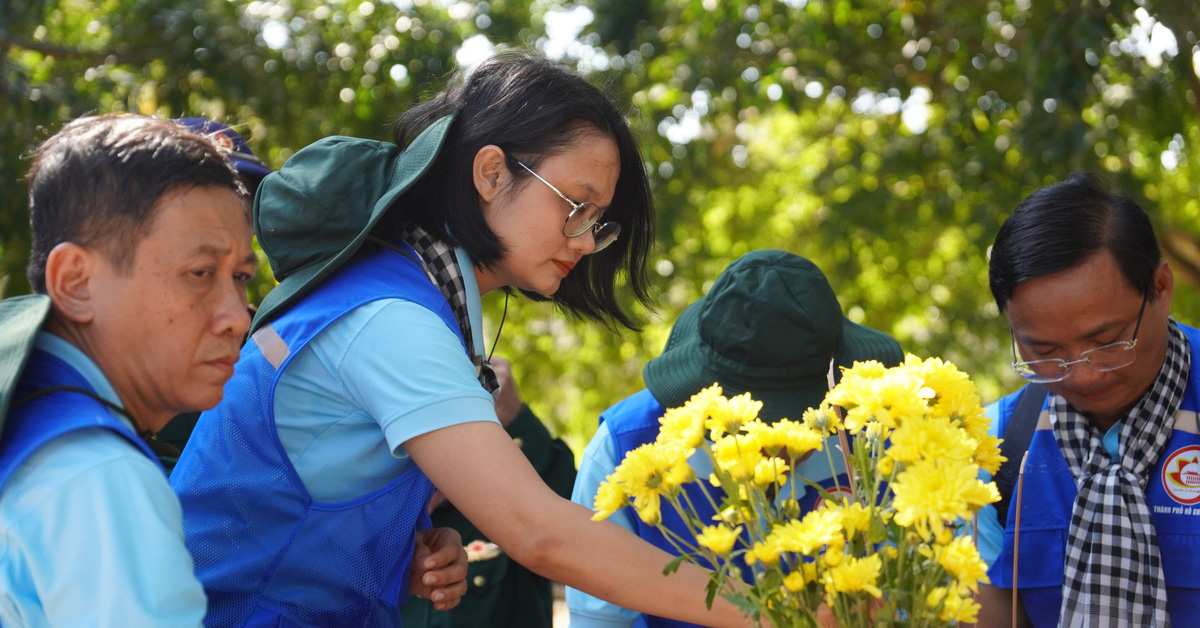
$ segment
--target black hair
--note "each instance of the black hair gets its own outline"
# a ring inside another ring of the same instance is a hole
[[[531,53],[512,51],[494,55],[467,75],[458,74],[444,91],[400,115],[393,128],[396,143],[405,146],[437,119],[456,113],[442,149],[424,177],[400,198],[381,223],[381,229],[393,229],[402,221],[412,221],[449,244],[463,247],[475,263],[485,268],[499,261],[507,251],[483,218],[472,176],[472,164],[479,149],[494,144],[504,151],[509,172],[522,184],[533,178],[516,163],[520,160],[535,170],[544,159],[566,150],[582,138],[597,132],[615,141],[620,159],[620,172],[612,202],[603,219],[621,224],[621,237],[600,253],[584,256],[551,297],[521,291],[534,300],[551,300],[566,313],[636,330],[637,326],[618,304],[614,294],[618,273],[624,273],[636,299],[646,305],[650,300],[646,263],[654,238],[654,216],[649,185],[637,142],[614,99],[566,66]]]
[[[118,271],[129,271],[135,249],[151,226],[159,200],[168,193],[185,188],[216,186],[232,189],[247,207],[246,191],[235,169],[209,139],[166,120],[125,113],[78,117],[40,145],[29,173],[29,206],[33,246],[27,274],[32,289],[39,293],[45,293],[45,268],[49,252],[60,243],[69,242],[102,252]]]
[[[1106,250],[1112,254],[1124,279],[1141,294],[1155,299],[1152,287],[1154,273],[1162,258],[1159,246],[1149,218],[1143,208],[1127,197],[1108,192],[1096,176],[1089,173],[1077,173],[1065,181],[1037,190],[1022,201],[1001,227],[992,248],[989,269],[990,288],[1000,310],[1004,311],[1015,287],[1024,281],[1078,267],[1098,251]]]

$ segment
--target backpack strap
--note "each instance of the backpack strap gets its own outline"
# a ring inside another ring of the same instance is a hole
[[[995,504],[999,521],[1003,526],[1007,520],[1010,502],[1020,471],[1020,461],[1029,446],[1032,436],[1035,431],[1048,391],[1042,384],[1030,383],[1020,391],[1015,408],[1005,429],[1001,446],[1001,453],[1007,460],[1001,465],[994,478],[1001,500]]]

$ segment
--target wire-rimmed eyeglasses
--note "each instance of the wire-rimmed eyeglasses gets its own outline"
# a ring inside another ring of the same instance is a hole
[[[617,239],[621,229],[620,225],[614,222],[598,223],[603,214],[603,210],[594,203],[590,202],[577,203],[569,198],[559,190],[522,162],[517,159],[519,165],[551,189],[561,198],[572,206],[572,210],[564,222],[562,232],[568,238],[580,237],[591,228],[594,242],[594,247],[592,254],[598,252],[610,245]]]
[[[1015,338],[1010,326],[1013,356],[1012,368],[1026,380],[1036,383],[1053,383],[1061,381],[1068,376],[1073,365],[1080,364],[1098,372],[1109,372],[1125,367],[1133,363],[1136,357],[1135,350],[1140,325],[1149,294],[1148,289],[1142,303],[1131,339],[1126,341],[1118,341],[1081,352],[1077,359],[1069,361],[1061,359],[1049,359],[1026,361],[1018,361]]]

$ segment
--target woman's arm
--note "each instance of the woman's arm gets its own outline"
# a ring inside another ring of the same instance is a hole
[[[515,560],[539,574],[633,610],[716,627],[753,625],[731,603],[717,596],[710,611],[705,604],[708,571],[686,563],[675,573],[664,577],[662,570],[673,557],[610,522],[592,522],[590,511],[555,494],[542,481],[499,424],[474,422],[445,427],[404,441],[405,450],[445,496],[483,532]]]

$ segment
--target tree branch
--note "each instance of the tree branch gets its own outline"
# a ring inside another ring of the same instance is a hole
[[[118,51],[114,50],[104,51],[94,51],[57,45],[38,41],[24,37],[14,36],[0,36],[0,48],[6,48],[16,47],[40,53],[46,56],[60,58],[75,58],[98,62],[121,62],[130,60],[128,51]]]
[[[1194,237],[1177,229],[1166,229],[1159,241],[1165,255],[1169,260],[1177,282],[1181,279],[1194,286],[1200,286],[1200,245]]]

